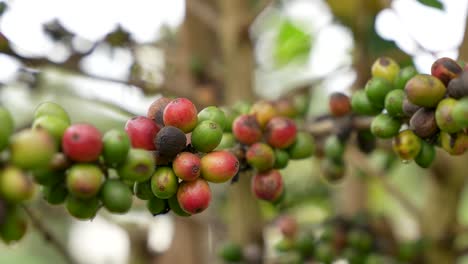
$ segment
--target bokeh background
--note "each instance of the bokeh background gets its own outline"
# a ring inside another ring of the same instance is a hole
[[[273,99],[298,91],[310,95],[308,116],[313,117],[327,112],[327,94],[336,91],[350,92],[363,87],[370,74],[371,63],[379,56],[390,56],[403,65],[414,65],[420,72],[429,73],[432,62],[439,57],[468,58],[468,42],[466,32],[468,0],[417,1],[413,0],[327,0],[241,0],[174,0],[170,1],[90,0],[13,0],[1,1],[0,34],[0,103],[12,111],[18,129],[30,125],[35,106],[44,101],[56,101],[70,113],[73,122],[86,122],[94,124],[102,131],[115,127],[122,127],[130,117],[145,114],[149,104],[162,95],[185,96],[194,99],[198,106],[234,104],[241,100],[252,101],[258,98]],[[385,189],[381,181],[366,177],[360,179],[355,170],[350,169],[351,179],[337,186],[330,186],[321,180],[317,159],[292,161],[283,173],[287,190],[287,206],[281,209],[258,201],[261,219],[248,218],[249,210],[231,206],[229,201],[236,198],[232,186],[225,184],[214,187],[215,197],[209,210],[198,216],[185,219],[170,214],[154,217],[146,212],[144,203],[135,200],[133,212],[121,217],[102,212],[91,222],[75,221],[62,208],[47,205],[38,198],[30,202],[36,214],[62,241],[79,263],[107,264],[130,263],[221,263],[216,254],[217,247],[230,236],[238,223],[255,221],[262,231],[265,244],[267,260],[276,258],[272,246],[280,237],[272,222],[277,216],[285,212],[295,217],[302,226],[312,226],[337,213],[359,207],[389,218],[395,234],[402,240],[417,239],[420,235],[414,219]],[[13,246],[0,245],[0,263],[66,263],[56,251],[32,228],[23,241]],[[418,206],[423,207],[429,171],[420,169],[414,164],[397,163],[385,171],[384,177]],[[367,160],[383,168],[388,155],[386,151],[375,151]],[[458,216],[462,223],[468,223],[468,196],[464,193]]]

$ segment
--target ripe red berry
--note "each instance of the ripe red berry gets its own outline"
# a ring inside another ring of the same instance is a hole
[[[284,117],[275,117],[269,121],[266,127],[266,139],[268,144],[276,148],[282,148],[280,149],[286,148],[290,146],[294,143],[296,139],[297,129],[294,121],[288,118]]]
[[[161,127],[164,126],[163,115],[165,107],[171,102],[171,99],[164,97],[160,97],[152,103],[148,109],[147,116],[147,117],[155,122]]]
[[[235,174],[236,175],[239,169],[239,162],[237,158],[230,152],[226,151],[216,151],[206,154],[201,160],[201,173],[202,177],[208,181],[218,183],[225,182],[232,178]]]
[[[457,62],[450,58],[445,57],[437,59],[432,65],[431,70],[431,75],[435,76],[436,77],[440,80],[447,86],[449,82],[460,74],[461,74],[463,70]]]
[[[278,219],[276,223],[282,234],[286,237],[290,238],[294,238],[297,233],[298,228],[298,224],[296,220],[296,219],[291,216],[287,215],[283,215]]]
[[[194,104],[189,100],[185,98],[178,98],[173,100],[165,107],[163,115],[163,121],[166,126],[173,126],[181,129],[184,133],[188,133],[192,131],[196,126],[198,121],[197,110]]]
[[[184,181],[181,183],[177,192],[177,199],[182,210],[190,214],[194,214],[199,213],[205,210],[209,206],[211,199],[211,190],[208,183],[204,180],[200,178],[193,181]]]
[[[269,171],[257,173],[252,179],[252,183],[251,187],[253,192],[257,198],[264,200],[271,201],[275,201],[280,198],[283,191],[283,182],[281,174],[276,170],[269,170]]]
[[[67,128],[64,134],[62,141],[62,145],[63,151],[71,160],[81,162],[89,162],[94,161],[98,159],[102,149],[103,145],[101,138],[101,134],[99,130],[93,126],[89,124],[76,124]]]
[[[262,136],[262,132],[259,124],[255,116],[251,115],[241,115],[234,120],[232,127],[233,133],[236,139],[240,142],[244,144],[250,145],[259,141]]]
[[[154,140],[158,132],[160,131],[161,127],[158,125],[151,119],[142,116],[138,116],[128,120],[125,126],[125,130],[130,139],[133,148],[139,148],[147,150],[155,150],[156,148],[154,144]]]
[[[330,94],[329,105],[329,109],[330,113],[334,116],[339,117],[349,114],[351,111],[351,103],[350,98],[346,95],[342,93],[338,92],[337,92]]]
[[[188,181],[194,180],[199,177],[200,173],[201,160],[198,156],[192,153],[188,152],[183,152],[179,154],[174,160],[172,165],[174,173],[178,177],[183,180]]]
[[[251,166],[259,171],[263,171],[268,170],[272,168],[275,162],[275,155],[273,149],[265,143],[259,143],[254,144],[249,147],[246,153],[246,157],[247,161]]]

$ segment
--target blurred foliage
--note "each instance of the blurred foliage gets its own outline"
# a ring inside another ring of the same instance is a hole
[[[282,66],[296,60],[301,59],[305,62],[311,50],[312,44],[313,39],[311,35],[306,32],[298,25],[289,20],[285,20],[279,27],[279,32],[276,40],[274,52],[274,56],[277,66]]]
[[[416,0],[420,3],[427,6],[439,9],[441,10],[444,9],[444,5],[441,1],[437,0]]]

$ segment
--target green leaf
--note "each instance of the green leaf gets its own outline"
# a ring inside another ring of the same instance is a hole
[[[303,58],[308,55],[311,49],[312,41],[312,36],[304,31],[304,30],[295,24],[290,21],[286,20],[280,25],[279,32],[277,36],[274,51],[274,58],[277,65],[280,66],[284,65],[296,59]]]
[[[416,0],[420,3],[427,6],[442,10],[444,9],[444,5],[438,0]]]

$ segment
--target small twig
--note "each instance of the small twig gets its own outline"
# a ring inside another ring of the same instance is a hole
[[[331,117],[324,118],[318,121],[313,120],[309,122],[304,126],[305,130],[315,136],[319,136],[329,134],[334,131],[336,122],[333,117],[329,116]],[[374,117],[364,116],[354,116],[352,122],[352,129],[361,130],[369,128],[372,121]]]
[[[357,149],[352,149],[348,159],[350,159],[349,164],[354,164],[361,170],[366,174],[373,177],[378,180],[383,187],[391,196],[395,198],[408,213],[413,216],[415,220],[419,223],[421,223],[421,213],[419,208],[400,190],[389,181],[387,177],[385,177],[384,172],[371,166],[362,153],[356,150]]]
[[[216,32],[220,31],[219,30],[218,23],[219,25],[219,20],[218,16],[214,10],[209,6],[205,3],[200,0],[192,0],[190,1],[186,1],[187,9],[190,13],[194,15],[198,18],[211,29]]]
[[[22,206],[22,207],[31,220],[32,224],[38,232],[42,235],[43,239],[51,244],[64,258],[67,262],[68,263],[75,264],[76,262],[73,258],[70,253],[64,245],[44,224],[40,219],[39,217],[35,215],[31,209],[30,209],[25,205]]]

